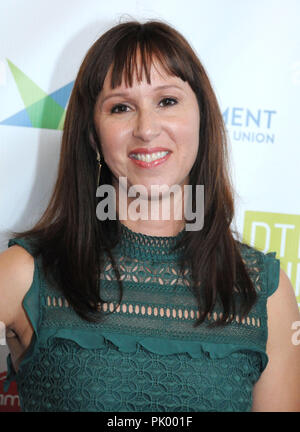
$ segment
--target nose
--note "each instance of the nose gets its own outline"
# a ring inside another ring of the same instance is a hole
[[[161,126],[158,114],[150,110],[140,110],[137,114],[133,128],[133,136],[143,141],[148,142],[154,139],[160,134],[161,130]]]

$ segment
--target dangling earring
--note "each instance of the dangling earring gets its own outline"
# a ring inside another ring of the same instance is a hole
[[[97,149],[97,159],[98,167],[97,182],[97,189],[99,185],[99,184],[101,169],[101,159],[99,151]]]

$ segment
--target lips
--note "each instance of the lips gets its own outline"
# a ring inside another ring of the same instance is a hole
[[[169,149],[160,147],[155,147],[157,148],[152,148],[148,149],[144,148],[137,148],[132,151],[129,153],[129,157],[133,154],[139,154],[137,153],[144,154],[151,154],[157,152],[170,152],[170,150]]]
[[[165,162],[169,157],[172,152],[168,149],[160,147],[148,149],[142,148],[137,148],[129,153],[129,157],[132,161],[134,163],[140,167],[145,168],[151,168],[161,164]],[[156,158],[151,160],[155,153]]]

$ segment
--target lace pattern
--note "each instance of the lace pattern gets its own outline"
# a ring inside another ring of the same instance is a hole
[[[203,353],[201,359],[193,359],[183,352],[163,357],[138,346],[136,352],[130,353],[120,352],[110,341],[106,341],[104,349],[88,351],[78,346],[74,342],[52,339],[48,345],[37,352],[35,360],[27,364],[22,374],[28,378],[19,379],[18,386],[22,397],[21,402],[24,411],[134,411],[150,412],[155,411],[167,412],[174,411],[184,412],[211,411],[251,411],[253,384],[257,381],[261,364],[259,354],[251,352],[234,353],[225,359],[211,359]]]
[[[114,250],[124,289],[123,301],[118,306],[119,290],[115,274],[110,263],[106,263],[100,282],[101,296],[106,302],[98,309],[104,319],[99,323],[90,323],[81,319],[58,290],[43,278],[39,258],[35,260],[34,282],[22,303],[34,327],[35,335],[32,345],[22,362],[16,375],[8,357],[9,375],[8,380],[17,379],[22,411],[249,411],[251,407],[253,386],[266,366],[268,360],[265,352],[267,333],[266,299],[278,282],[279,263],[274,254],[265,255],[251,248],[243,247],[242,254],[260,298],[247,318],[241,320],[238,315],[228,326],[211,329],[206,325],[218,318],[222,312],[217,305],[213,312],[201,326],[194,328],[193,324],[198,315],[197,305],[191,291],[189,268],[181,278],[177,259],[181,252],[172,250],[181,233],[175,238],[163,237],[155,239],[132,232],[125,227],[121,244]],[[9,245],[18,244],[28,247],[22,240],[11,240]]]

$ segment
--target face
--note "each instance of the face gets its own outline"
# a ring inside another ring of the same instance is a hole
[[[166,185],[171,186],[177,184],[181,186],[189,183],[189,173],[195,161],[199,143],[200,114],[196,97],[189,84],[175,76],[167,75],[161,66],[155,63],[151,68],[151,84],[148,84],[145,75],[139,83],[135,76],[132,87],[126,87],[124,82],[118,87],[111,89],[110,84],[111,68],[106,77],[103,88],[97,100],[94,113],[94,123],[102,149],[102,155],[113,176],[113,185],[118,188],[119,177],[127,177],[127,187],[135,185],[143,185],[150,194],[151,185]]]

